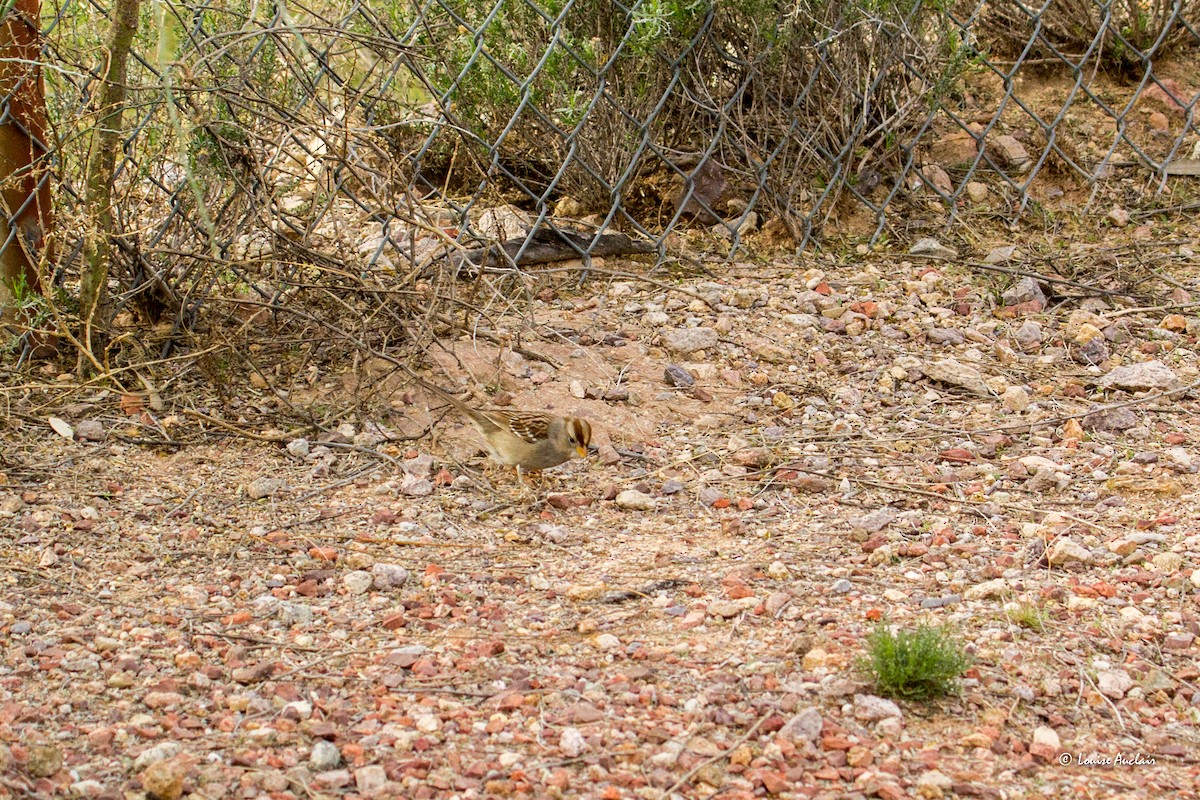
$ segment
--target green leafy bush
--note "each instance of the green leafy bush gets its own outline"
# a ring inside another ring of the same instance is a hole
[[[920,625],[914,630],[893,630],[890,625],[881,622],[868,637],[868,653],[860,661],[860,667],[873,678],[878,692],[883,695],[912,700],[924,700],[951,693],[956,689],[957,679],[973,661],[948,628]]]

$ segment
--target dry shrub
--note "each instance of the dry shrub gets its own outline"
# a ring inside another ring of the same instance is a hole
[[[1200,44],[1200,39],[1184,22],[1196,5],[1192,0],[1109,0],[1048,0],[1044,3],[1025,3],[1018,0],[994,0],[981,4],[960,4],[959,11],[980,15],[980,45],[994,55],[1017,58],[1024,54],[1034,58],[1056,58],[1060,56],[1077,63],[1089,54],[1121,70],[1145,64],[1152,55],[1162,56],[1167,50],[1180,46]]]

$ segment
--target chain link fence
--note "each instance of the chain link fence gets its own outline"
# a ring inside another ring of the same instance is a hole
[[[483,314],[520,303],[532,286],[520,276],[533,265],[563,262],[578,271],[604,270],[600,257],[626,254],[649,269],[704,253],[795,252],[832,235],[868,242],[930,234],[985,219],[1006,223],[1049,210],[1192,208],[1186,177],[1200,164],[1196,12],[1186,0],[1068,0],[932,3],[919,0],[834,0],[782,3],[759,0],[489,0],[174,3],[143,0],[131,58],[110,233],[87,213],[83,180],[104,64],[111,0],[46,0],[39,13],[50,128],[45,150],[55,178],[54,256],[44,282],[69,297],[78,280],[89,235],[113,243],[108,318],[116,331],[154,331],[134,338],[151,354],[167,356],[178,339],[229,321],[248,331],[285,308],[295,317],[361,341],[421,340],[454,323],[458,309]]]

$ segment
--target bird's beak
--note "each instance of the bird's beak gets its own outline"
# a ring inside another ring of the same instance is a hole
[[[588,454],[588,449],[581,445],[579,445],[575,448],[580,458],[586,458]]]

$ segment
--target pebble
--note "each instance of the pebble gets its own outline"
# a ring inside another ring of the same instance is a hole
[[[1161,361],[1153,360],[1147,362],[1125,365],[1117,367],[1104,376],[1099,383],[1102,387],[1132,390],[1170,390],[1180,386],[1181,382],[1177,375]]]
[[[142,787],[149,797],[159,800],[177,800],[182,796],[184,781],[188,771],[188,761],[180,755],[171,759],[157,762],[151,765],[141,773]]]
[[[374,582],[374,574],[363,570],[356,570],[346,574],[342,580],[343,584],[348,592],[353,595],[360,595],[366,593],[372,586]]]
[[[286,446],[287,452],[294,456],[301,458],[308,457],[310,450],[310,443],[308,439],[304,438],[298,438],[289,442]]]
[[[1105,670],[1097,673],[1096,680],[1099,691],[1106,696],[1115,699],[1121,699],[1134,684],[1133,680],[1125,670]]]
[[[844,594],[850,592],[853,588],[853,584],[847,579],[843,578],[836,581],[831,587],[831,591],[837,594]]]
[[[1019,279],[1008,289],[1002,293],[1002,300],[1005,306],[1014,306],[1029,303],[1037,303],[1043,307],[1045,306],[1047,299],[1045,294],[1041,287],[1034,278],[1025,276]]]
[[[1059,537],[1053,544],[1046,555],[1050,564],[1056,566],[1071,562],[1090,563],[1092,559],[1092,554],[1090,550],[1076,542],[1069,537]]]
[[[918,240],[910,249],[908,254],[928,256],[945,260],[952,260],[957,259],[958,255],[956,250],[942,244],[936,239],[926,237]]]
[[[338,748],[334,743],[324,739],[321,739],[315,742],[310,753],[309,764],[312,769],[317,772],[324,772],[335,769],[341,762],[341,754]]]
[[[855,694],[854,699],[854,716],[858,719],[866,721],[875,721],[890,717],[901,718],[902,713],[898,705],[890,700],[873,695]]]
[[[578,758],[588,747],[586,740],[578,728],[572,727],[565,727],[560,735],[559,743],[559,747],[568,758]]]
[[[620,647],[621,643],[618,637],[610,633],[602,633],[592,638],[592,644],[599,649],[604,650],[614,650]]]
[[[819,739],[823,725],[823,720],[819,710],[814,707],[808,707],[795,715],[780,729],[779,734],[794,741],[799,740],[815,741]]]
[[[678,354],[685,355],[698,351],[711,349],[717,346],[720,336],[716,329],[705,327],[698,327],[694,328],[679,328],[668,331],[664,334],[663,340],[667,349]]]
[[[378,590],[385,591],[403,585],[409,579],[409,571],[398,564],[379,562],[372,565],[370,569],[373,579],[373,585]]]
[[[387,783],[387,776],[384,767],[378,763],[357,768],[354,773],[354,779],[356,788],[359,793],[369,793],[381,788]]]
[[[171,741],[163,741],[151,747],[146,747],[133,761],[133,771],[140,772],[152,764],[156,764],[178,755],[180,750],[179,742]]]
[[[1000,577],[967,588],[963,593],[963,598],[969,601],[986,599],[999,596],[1008,590],[1008,583],[1005,578]]]
[[[615,500],[618,507],[627,510],[652,511],[657,508],[657,500],[649,495],[634,489],[627,489],[622,491],[617,495]]]
[[[676,364],[670,364],[664,370],[664,380],[667,385],[683,388],[691,387],[695,383],[695,379],[691,373],[685,368]]]
[[[104,426],[99,420],[87,419],[79,422],[75,427],[75,437],[81,441],[92,441],[96,442],[103,441],[107,434]]]
[[[252,499],[256,500],[273,496],[283,487],[284,483],[283,479],[264,476],[251,481],[246,487],[246,495]]]

